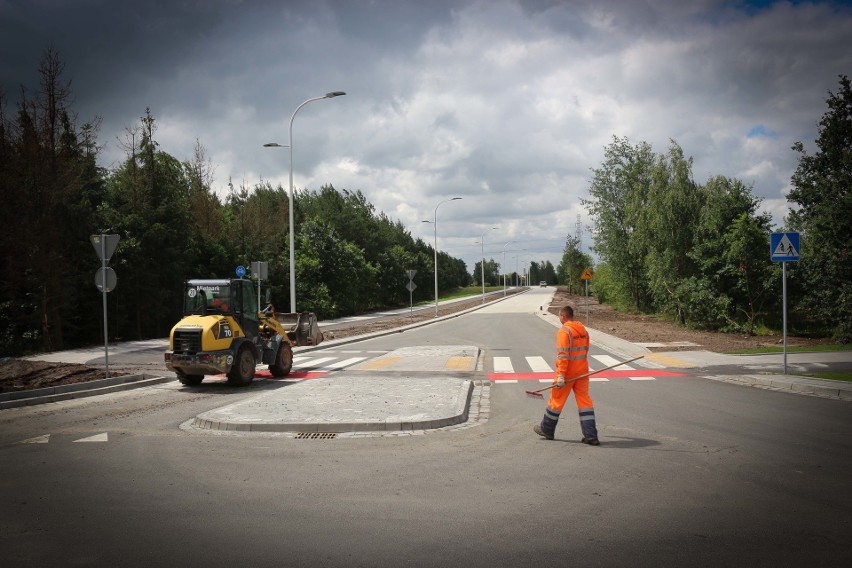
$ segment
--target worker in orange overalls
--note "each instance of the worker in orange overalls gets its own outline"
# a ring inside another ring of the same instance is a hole
[[[572,308],[567,305],[560,309],[559,316],[562,326],[556,333],[557,353],[555,387],[550,390],[550,397],[541,424],[534,426],[534,432],[549,440],[554,439],[555,429],[561,412],[573,390],[579,414],[583,443],[595,446],[599,445],[592,399],[589,394],[589,377],[573,381],[571,379],[589,372],[588,361],[589,339],[587,331],[582,323],[573,319],[574,315]]]

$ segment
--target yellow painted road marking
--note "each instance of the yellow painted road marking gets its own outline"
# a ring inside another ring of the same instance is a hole
[[[403,359],[403,357],[385,357],[373,360],[354,368],[356,370],[376,370],[383,369]]]
[[[474,361],[474,358],[470,356],[453,356],[449,358],[444,366],[444,369],[457,370],[472,370],[472,366]]]
[[[659,353],[651,353],[645,355],[645,359],[661,364],[667,367],[695,367],[694,363]]]

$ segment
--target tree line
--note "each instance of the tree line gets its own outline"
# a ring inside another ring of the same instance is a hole
[[[199,142],[191,160],[181,161],[161,149],[156,140],[157,121],[148,109],[137,124],[126,129],[122,143],[126,158],[112,171],[98,166],[97,118],[80,126],[71,107],[71,85],[63,80],[64,65],[55,51],[48,48],[40,64],[40,88],[31,94],[23,89],[14,113],[10,111],[4,93],[0,93],[0,189],[4,201],[0,216],[4,229],[0,252],[3,262],[0,283],[0,356],[61,349],[96,343],[102,338],[102,299],[93,282],[100,263],[90,242],[90,234],[118,234],[121,240],[109,263],[118,276],[117,288],[108,294],[109,340],[130,340],[166,336],[181,314],[183,280],[190,278],[218,278],[234,276],[236,266],[258,261],[268,262],[272,301],[280,311],[289,311],[289,200],[286,190],[266,183],[234,188],[222,199],[211,189],[213,168]],[[339,190],[330,185],[312,191],[302,190],[294,194],[296,288],[299,311],[315,311],[320,318],[332,318],[378,307],[406,305],[409,300],[407,270],[416,270],[414,302],[433,298],[434,248],[374,208],[360,191]],[[437,258],[441,291],[469,285],[471,278],[463,261],[440,251]]]
[[[782,277],[780,264],[770,262],[771,215],[757,211],[761,201],[752,194],[752,187],[737,179],[716,175],[701,184],[694,180],[691,160],[674,140],[664,154],[655,153],[646,141],[634,145],[626,138],[615,137],[605,149],[604,162],[594,170],[585,205],[594,222],[594,249],[600,257],[592,285],[598,299],[635,311],[664,314],[683,325],[727,331],[754,333],[764,328],[781,329]],[[788,309],[792,328],[798,332],[833,336],[837,341],[852,342],[852,262],[848,245],[852,229],[852,98],[849,79],[841,75],[839,92],[828,94],[828,110],[820,122],[816,154],[808,155],[800,141],[792,146],[800,156],[787,200],[794,205],[780,230],[801,232],[800,262],[787,262]]]

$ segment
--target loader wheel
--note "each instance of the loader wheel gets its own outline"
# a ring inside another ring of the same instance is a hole
[[[240,386],[245,386],[251,383],[253,379],[255,371],[255,357],[251,349],[246,346],[242,346],[238,352],[234,364],[228,374],[228,382],[233,385]]]
[[[176,371],[177,376],[179,380],[183,385],[192,386],[200,384],[203,381],[204,375],[190,374],[186,374],[181,371]]]
[[[269,370],[273,376],[278,377],[286,376],[291,371],[293,360],[293,355],[291,346],[287,342],[282,342],[277,352],[274,364],[269,365]]]

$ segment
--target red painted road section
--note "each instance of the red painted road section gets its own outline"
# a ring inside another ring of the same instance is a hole
[[[675,377],[686,376],[686,374],[662,370],[611,370],[601,372],[591,376],[597,378],[616,378],[639,377]],[[489,373],[488,378],[493,381],[506,380],[536,380],[553,379],[555,375],[553,372],[531,372],[529,373]]]

